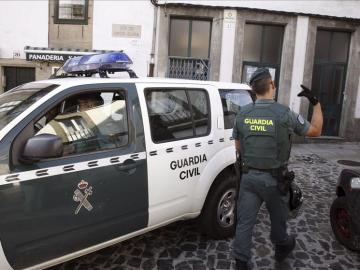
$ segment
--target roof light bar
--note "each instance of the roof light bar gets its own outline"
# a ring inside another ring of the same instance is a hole
[[[125,71],[129,73],[130,77],[137,77],[135,73],[129,68],[133,63],[129,56],[123,52],[109,52],[109,53],[89,55],[80,56],[72,58],[66,61],[61,70],[67,74],[90,76],[94,74],[99,73],[100,77],[107,77],[107,72],[112,73]]]

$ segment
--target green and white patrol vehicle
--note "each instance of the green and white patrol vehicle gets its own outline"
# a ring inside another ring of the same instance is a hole
[[[235,210],[238,180],[234,171],[235,149],[231,135],[235,115],[241,106],[252,102],[249,86],[241,84],[154,78],[105,78],[107,73],[114,71],[128,71],[131,77],[136,77],[127,65],[132,62],[122,53],[111,53],[95,59],[88,56],[72,59],[63,67],[69,73],[59,78],[25,84],[0,95],[0,269],[42,269],[83,255],[179,220],[199,217],[205,233],[218,238],[231,236],[235,229]],[[100,73],[100,78],[89,77],[94,73]]]

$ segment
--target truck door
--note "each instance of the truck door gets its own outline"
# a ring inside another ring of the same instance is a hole
[[[62,139],[64,150],[63,157],[46,159],[28,165],[18,161],[20,156],[13,153],[13,163],[10,175],[2,176],[3,185],[0,185],[0,215],[7,218],[0,218],[0,240],[8,260],[14,268],[23,268],[84,249],[141,229],[148,225],[147,167],[141,116],[137,95],[133,85],[121,86],[117,85],[107,86],[101,85],[86,86],[88,87],[69,94],[52,102],[52,106],[47,106],[46,113],[36,118],[34,128],[38,134],[54,134]],[[15,136],[11,152],[22,147],[26,134],[34,123],[26,119],[29,123],[23,132]],[[60,110],[52,116],[53,110]],[[34,117],[35,113],[28,117]]]
[[[193,193],[199,182],[200,177],[213,153],[212,148],[206,147],[211,140],[211,117],[209,92],[204,88],[180,85],[181,86],[160,84],[152,86],[138,84],[139,97],[142,105],[144,118],[144,127],[146,139],[149,186],[149,225],[156,224],[179,217],[185,214],[191,213],[194,200]]]

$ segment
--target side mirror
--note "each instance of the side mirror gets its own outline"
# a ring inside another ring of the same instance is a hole
[[[34,162],[43,159],[50,158],[61,157],[63,152],[63,146],[61,138],[55,135],[49,134],[42,134],[29,138],[25,144],[22,156],[25,160]]]

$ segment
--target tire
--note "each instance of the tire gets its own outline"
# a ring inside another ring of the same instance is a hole
[[[200,227],[202,232],[215,239],[222,239],[231,237],[234,235],[236,226],[236,206],[238,193],[236,173],[225,172],[216,179],[207,196],[200,218]]]
[[[354,232],[353,223],[348,207],[346,197],[341,196],[335,199],[332,204],[330,211],[330,218],[332,229],[338,241],[343,245],[350,250],[356,251],[360,251],[360,247],[355,241],[356,237]]]

